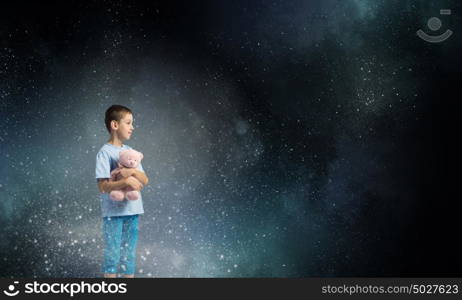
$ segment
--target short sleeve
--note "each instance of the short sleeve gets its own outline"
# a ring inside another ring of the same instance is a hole
[[[99,151],[96,157],[96,167],[95,171],[97,180],[99,178],[109,178],[111,177],[110,172],[110,160],[109,156],[106,152],[102,151]]]

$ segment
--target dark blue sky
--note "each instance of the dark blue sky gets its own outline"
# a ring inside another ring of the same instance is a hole
[[[456,156],[451,144],[455,135],[455,112],[450,105],[459,91],[461,41],[456,32],[462,32],[456,1],[326,1],[241,1],[188,3],[153,3],[108,1],[29,3],[20,1],[1,9],[0,34],[0,206],[0,277],[97,277],[102,256],[101,215],[94,173],[96,153],[108,138],[104,123],[104,111],[112,104],[126,105],[134,111],[135,133],[129,145],[144,153],[143,166],[151,181],[143,191],[145,214],[141,217],[137,277],[301,277],[330,276],[450,276],[461,272],[453,266],[456,200],[447,196],[454,185],[447,172]],[[431,44],[419,39],[414,33],[443,8],[453,9],[453,15],[444,17],[441,32],[449,28],[456,34],[442,44]]]

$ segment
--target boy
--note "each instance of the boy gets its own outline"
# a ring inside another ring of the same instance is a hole
[[[101,195],[101,205],[103,220],[103,232],[105,244],[104,255],[104,259],[102,269],[105,278],[113,278],[117,277],[119,262],[124,278],[134,278],[136,257],[136,246],[138,235],[138,219],[139,215],[144,213],[141,194],[138,200],[132,200],[114,201],[109,198],[109,193],[113,190],[121,189],[129,186],[136,190],[140,190],[148,183],[148,179],[141,165],[136,169],[132,168],[124,168],[121,172],[123,179],[116,181],[109,181],[111,171],[116,168],[120,150],[130,149],[130,147],[123,144],[124,141],[129,140],[134,129],[133,124],[133,114],[129,108],[119,105],[113,105],[107,109],[105,116],[105,125],[110,134],[110,138],[106,144],[99,150],[96,160],[96,177]]]

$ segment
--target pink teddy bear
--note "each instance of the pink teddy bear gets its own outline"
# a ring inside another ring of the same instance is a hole
[[[143,154],[142,153],[132,149],[127,149],[129,150],[124,150],[119,153],[119,157],[118,168],[114,169],[111,173],[111,181],[117,181],[123,178],[120,172],[122,168],[137,168],[143,158]],[[122,201],[125,197],[129,200],[138,200],[140,195],[139,191],[133,190],[133,188],[127,187],[121,190],[114,190],[110,192],[110,199],[117,201]]]

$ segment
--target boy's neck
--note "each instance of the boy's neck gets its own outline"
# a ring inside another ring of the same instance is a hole
[[[108,143],[109,143],[115,146],[121,147],[123,144],[121,140],[115,135],[112,135],[109,140]]]

